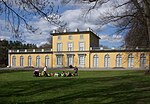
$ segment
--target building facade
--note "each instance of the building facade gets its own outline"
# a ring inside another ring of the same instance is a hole
[[[93,32],[89,29],[86,31],[79,31],[78,29],[73,32],[67,32],[66,30],[63,32],[59,33],[55,31],[51,32],[52,38],[52,49],[44,50],[46,49],[38,49],[26,50],[28,49],[22,50],[9,50],[8,54],[9,60],[8,58],[9,66],[12,67],[31,67],[29,66],[38,67],[42,67],[46,66],[50,68],[65,67],[69,67],[70,65],[85,68],[118,68],[116,67],[122,68],[120,67],[129,68],[143,68],[150,65],[149,64],[150,56],[149,58],[150,50],[150,49],[104,49],[101,47],[99,47],[99,43],[100,37],[98,36]]]

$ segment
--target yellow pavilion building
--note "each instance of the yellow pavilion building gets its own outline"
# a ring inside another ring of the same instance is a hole
[[[147,66],[149,66],[149,62],[150,58],[149,57],[150,49],[138,49],[140,48],[132,49],[127,49],[123,48],[117,49],[114,48],[110,49],[103,49],[103,47],[99,47],[99,45],[100,37],[93,32],[89,27],[88,30],[84,31],[79,31],[79,29],[76,29],[76,30],[72,32],[68,32],[67,30],[62,31],[64,32],[59,33],[54,30],[51,34],[52,36],[52,49],[34,49],[30,50],[26,49],[22,50],[9,50],[8,55],[8,61],[9,67],[29,67],[33,66],[38,68],[46,66],[50,68],[67,67],[71,66],[70,65],[79,67],[84,68],[136,68],[143,68]]]

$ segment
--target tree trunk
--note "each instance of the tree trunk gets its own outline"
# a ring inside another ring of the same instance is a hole
[[[148,52],[150,49],[150,0],[144,0],[144,13],[146,18],[147,28],[149,30],[147,30],[149,38],[149,43]],[[150,51],[149,53],[149,71],[150,69]]]

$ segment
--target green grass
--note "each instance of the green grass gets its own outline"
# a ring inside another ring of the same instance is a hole
[[[150,104],[150,76],[146,75],[144,75],[144,71],[127,70],[125,71],[79,71],[79,76],[73,77],[33,77],[33,71],[15,71],[7,70],[5,71],[1,70],[0,73],[0,104],[8,104],[6,103],[15,104],[23,103],[36,104],[40,103],[45,104]],[[52,70],[54,71],[49,71],[52,72],[62,72],[58,70]]]

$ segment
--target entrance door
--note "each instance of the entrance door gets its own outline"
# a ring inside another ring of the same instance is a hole
[[[73,67],[73,55],[68,55],[68,62],[67,66],[69,67],[71,64]]]

